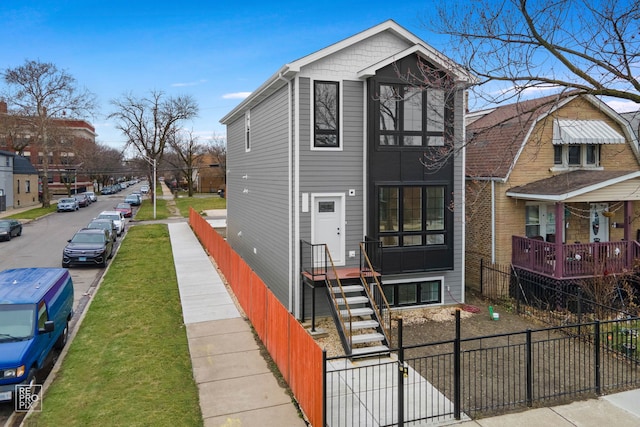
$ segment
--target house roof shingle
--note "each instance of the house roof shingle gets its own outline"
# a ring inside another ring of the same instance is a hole
[[[467,144],[466,148],[467,162],[466,171],[468,177],[497,178],[506,178],[526,138],[537,119],[557,106],[560,101],[571,99],[565,94],[544,97],[498,107],[467,125]]]
[[[639,177],[640,171],[594,170],[576,170],[508,189],[506,194],[512,197],[542,200],[552,200],[561,201],[577,195],[620,182]]]
[[[13,174],[32,175],[37,175],[38,171],[37,170],[26,157],[16,155],[14,158],[13,169]]]

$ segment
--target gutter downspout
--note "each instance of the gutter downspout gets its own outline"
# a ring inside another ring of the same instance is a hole
[[[299,159],[299,155],[297,147],[299,123],[299,103],[296,101],[295,125],[291,117],[292,111],[292,81],[285,79],[280,72],[278,79],[287,82],[288,92],[287,98],[288,132],[288,189],[288,206],[289,242],[288,259],[293,261],[293,265],[290,264],[289,273],[289,293],[288,310],[293,313],[296,318],[299,318],[300,308],[300,303],[297,290],[299,289],[300,281],[300,277],[298,273],[300,270],[300,256],[297,242],[299,242],[299,202],[298,198],[299,190],[299,174],[298,169]],[[296,75],[296,88],[298,81]],[[295,135],[291,134],[295,131]]]
[[[496,239],[495,208],[495,180],[491,180],[491,261],[493,265],[496,261]]]

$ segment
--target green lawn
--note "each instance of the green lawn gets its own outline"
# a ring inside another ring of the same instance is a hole
[[[175,200],[176,205],[183,217],[188,217],[189,213],[189,208],[192,207],[197,212],[201,212],[206,210],[221,209],[226,209],[226,199],[221,198],[217,195],[203,195],[205,196],[186,197],[181,196],[176,199]]]
[[[23,212],[11,215],[6,216],[6,218],[18,219],[29,220],[36,219],[50,213],[56,212],[57,207],[57,203],[52,203],[49,207],[45,208],[41,207],[34,208]]]
[[[162,224],[132,226],[102,282],[74,339],[70,344],[61,369],[43,398],[43,411],[28,419],[28,426],[76,426],[99,425],[122,426],[199,426],[203,424],[199,407],[198,390],[193,378],[192,370],[167,225]]]

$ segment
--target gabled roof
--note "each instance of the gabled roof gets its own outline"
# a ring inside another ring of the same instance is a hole
[[[30,175],[35,175],[39,174],[37,170],[26,157],[16,155],[14,158],[13,169],[13,174]]]
[[[603,112],[621,125],[634,153],[639,157],[637,139],[626,120],[600,100],[591,95],[580,94],[575,92],[559,94],[496,107],[467,125],[466,166],[466,176],[474,179],[506,181],[518,158],[527,143],[536,123],[555,111],[578,97],[582,97],[596,106]]]
[[[326,47],[283,66],[248,97],[219,121],[223,124],[228,124],[247,109],[257,104],[282,87],[306,66],[356,44],[385,31],[390,32],[407,42],[411,47],[361,70],[357,70],[359,77],[364,79],[371,76],[379,69],[413,53],[417,54],[423,58],[453,74],[458,81],[465,84],[469,84],[475,81],[474,77],[461,67],[416,36],[392,20],[387,20],[380,24]]]

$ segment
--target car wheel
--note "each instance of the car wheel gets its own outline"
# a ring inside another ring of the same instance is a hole
[[[68,322],[67,322],[62,333],[57,340],[55,344],[55,348],[59,350],[60,350],[66,345],[68,338]]]
[[[29,371],[29,373],[25,384],[32,388],[37,384],[37,378],[38,372],[36,368],[32,367]]]
[[[22,232],[22,229],[20,229],[17,235],[20,236],[21,236]]]
[[[12,237],[12,235],[10,231],[7,238],[8,241],[11,241]]]

